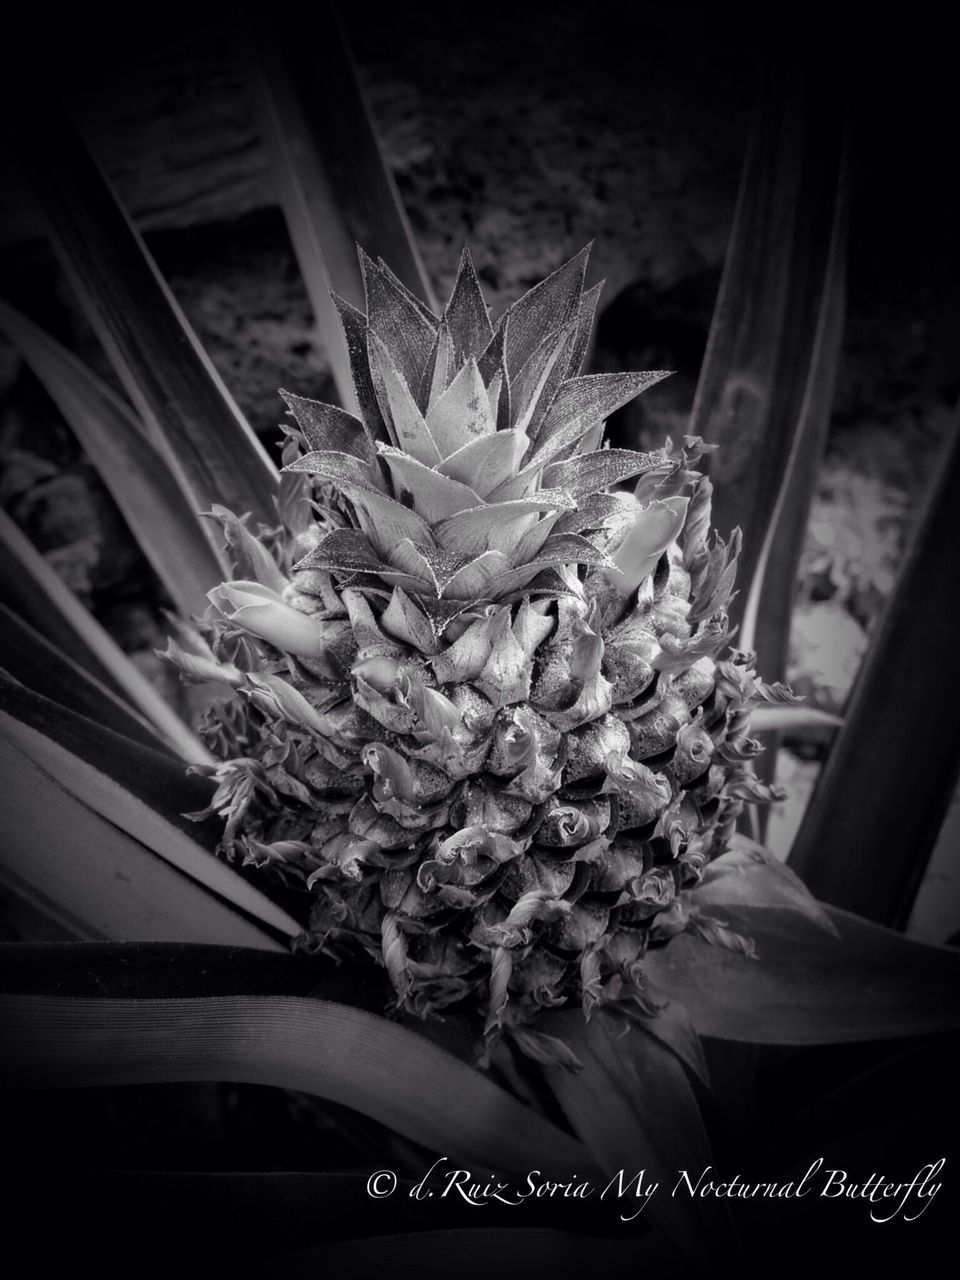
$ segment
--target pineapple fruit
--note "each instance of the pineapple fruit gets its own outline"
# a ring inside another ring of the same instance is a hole
[[[723,851],[744,801],[771,798],[749,768],[758,744],[746,734],[750,703],[782,694],[758,681],[749,654],[730,651],[727,616],[739,541],[710,534],[710,482],[694,466],[707,448],[695,438],[648,453],[601,446],[607,415],[667,375],[661,372],[581,375],[600,287],[584,290],[586,248],[491,322],[469,254],[464,252],[450,302],[438,318],[382,264],[361,255],[368,314],[339,301],[361,415],[290,394],[279,530],[253,532],[229,512],[218,510],[238,578],[210,592],[216,609],[189,643],[169,651],[191,677],[225,680],[237,696],[209,713],[202,732],[220,758],[212,807],[226,822],[221,851],[309,893],[309,921],[299,945],[338,958],[367,957],[388,973],[398,1012],[428,1017],[466,1006],[481,1015],[488,1045],[506,1033],[531,1056],[555,1061],[562,1051],[536,1028],[540,1011],[571,1002],[648,1010],[642,956],[686,928],[738,946],[735,934],[691,909],[686,898],[708,860]]]

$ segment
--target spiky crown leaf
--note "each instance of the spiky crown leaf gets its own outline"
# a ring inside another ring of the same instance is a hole
[[[283,392],[310,449],[287,469],[312,473],[345,496],[351,524],[330,530],[297,567],[358,575],[359,590],[371,583],[400,587],[434,618],[480,603],[517,598],[521,593],[556,587],[554,571],[565,565],[609,566],[611,562],[596,542],[584,536],[603,517],[593,498],[610,486],[650,469],[659,459],[647,453],[596,449],[598,430],[610,413],[667,375],[663,371],[580,376],[600,287],[583,292],[587,248],[515,303],[492,327],[468,250],[463,253],[451,298],[441,317],[434,316],[383,267],[362,256],[368,316],[350,315],[351,353],[364,419]]]

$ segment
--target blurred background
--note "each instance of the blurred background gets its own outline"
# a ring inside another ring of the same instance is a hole
[[[845,26],[836,13],[807,6],[789,31],[764,28],[746,8],[649,3],[630,6],[529,3],[458,10],[434,1],[373,12],[344,4],[341,15],[385,154],[436,295],[446,297],[466,240],[495,313],[594,237],[590,280],[606,279],[592,362],[595,369],[669,367],[677,373],[620,414],[612,431],[648,448],[682,434],[691,406],[732,221],[758,69],[785,40],[802,48],[812,77],[843,74],[854,123],[846,327],[830,428],[801,560],[790,644],[789,680],[815,707],[840,712],[898,565],[960,395],[957,207],[947,146],[949,81],[936,34],[916,11],[911,27]],[[85,15],[10,41],[25,71],[15,110],[58,92],[112,182],[231,392],[269,448],[279,439],[280,385],[320,399],[336,399],[329,363],[287,233],[240,46],[235,11],[203,5],[119,25]],[[0,343],[0,502],[142,669],[176,702],[185,696],[153,650],[162,645],[164,595],[109,496],[51,402],[11,349]],[[0,293],[113,382],[111,368],[55,262],[27,190],[4,148],[0,216]],[[941,942],[960,927],[957,882],[949,867],[960,811],[955,803],[918,900],[910,931]],[[817,774],[826,741],[810,735],[783,744],[777,772],[791,796],[773,811],[767,841],[784,857]],[[5,936],[42,927],[7,907]]]

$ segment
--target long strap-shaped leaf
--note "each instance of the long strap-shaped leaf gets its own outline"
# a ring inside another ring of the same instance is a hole
[[[530,1167],[577,1172],[590,1167],[589,1157],[574,1139],[568,1137],[471,1068],[418,1035],[375,1014],[326,1001],[294,997],[234,996],[203,998],[138,1000],[52,997],[0,995],[0,1078],[8,1086],[34,1088],[209,1080],[258,1083],[311,1092],[364,1113],[425,1146],[488,1169],[525,1173]]]
[[[960,597],[956,589],[956,550],[960,542],[960,421],[954,422],[947,448],[890,599],[860,671],[840,733],[831,750],[791,851],[790,863],[819,898],[890,925],[904,925],[955,787],[960,746],[960,681],[953,677],[960,624]]]
[[[348,353],[331,290],[363,311],[364,289],[355,248],[359,242],[370,254],[382,256],[407,287],[435,308],[433,294],[361,88],[346,39],[332,6],[320,3],[297,15],[271,18],[263,5],[251,20],[246,49],[257,94],[263,136],[270,153],[279,198],[342,403],[354,412],[357,406]]]
[[[848,913],[832,909],[828,913],[839,933],[832,935],[793,911],[726,907],[723,920],[756,943],[756,960],[685,934],[648,953],[644,961],[645,970],[659,991],[685,1005],[700,1035],[767,1044],[821,1044],[877,1040],[960,1030],[960,951],[919,943]]]
[[[162,858],[68,792],[22,752],[0,738],[0,807],[5,819],[0,846],[0,879],[80,938],[108,938],[153,941],[212,942],[274,950],[286,949],[274,934]]]
[[[23,133],[22,162],[48,222],[54,248],[131,401],[150,431],[154,444],[164,452],[192,510],[209,510],[215,502],[269,524],[275,523],[276,470],[237,407],[192,330],[141,239],[62,110],[46,94],[21,112],[19,122]]]
[[[311,996],[379,1012],[390,999],[391,989],[383,971],[371,966],[344,966],[303,953],[266,951],[248,946],[169,942],[82,942],[0,943],[0,990],[11,993],[79,997],[108,996],[119,999],[141,999],[249,995]]]
[[[97,678],[115,691],[154,726],[164,741],[182,758],[192,763],[211,761],[210,754],[79,601],[6,513],[0,510],[0,598],[55,643],[65,648]]]
[[[783,677],[793,584],[815,476],[825,437],[843,317],[843,248],[845,227],[843,109],[835,75],[818,72],[811,54],[778,48],[765,63],[726,262],[689,430],[721,446],[710,462],[715,487],[714,522],[724,533],[738,524],[745,535],[738,576],[742,592],[731,608],[734,621],[741,621],[749,598],[754,604],[748,647],[756,647],[766,679]],[[762,586],[762,611],[757,615],[755,605]]]
[[[136,712],[106,684],[97,678],[7,607],[0,603],[0,668],[16,681],[45,698],[116,733],[154,750],[169,751],[158,734],[145,717]]]
[[[135,538],[180,612],[185,616],[201,613],[207,608],[206,592],[221,579],[230,576],[227,563],[215,553],[200,519],[186,500],[164,458],[148,439],[144,426],[122,400],[71,353],[17,311],[0,300],[0,326],[50,394],[106,485]]]
[[[777,679],[785,673],[795,595],[795,583],[812,500],[829,425],[844,328],[845,308],[845,256],[847,201],[845,174],[841,172],[831,237],[807,371],[794,427],[790,450],[782,472],[776,500],[744,600],[740,644],[762,656],[763,671]]]
[[[147,745],[103,725],[99,721],[77,713],[25,687],[0,668],[0,730],[0,734],[19,738],[24,730],[31,730],[37,737],[16,744],[42,765],[46,739],[113,781],[173,824],[199,838],[198,824],[182,815],[202,810],[208,806],[215,786],[210,780],[189,774],[180,759],[152,745]],[[84,792],[78,797],[91,804],[91,794]],[[212,833],[219,832],[220,822],[211,822]],[[23,730],[9,724],[7,717],[23,725]],[[85,784],[79,779],[73,791]]]
[[[687,1259],[706,1264],[713,1250],[730,1250],[730,1234],[725,1212],[671,1193],[685,1168],[694,1178],[712,1162],[711,1150],[694,1092],[681,1061],[663,1042],[637,1025],[630,1025],[604,1011],[595,1012],[588,1024],[577,1010],[550,1017],[551,1033],[561,1036],[579,1057],[584,1069],[575,1073],[556,1068],[548,1069],[548,1079],[574,1129],[593,1152],[613,1182],[610,1198],[622,1191],[618,1211],[625,1221],[642,1215],[658,1225]],[[658,1190],[648,1198],[641,1188],[657,1183]],[[640,1170],[644,1172],[639,1182],[632,1181]]]
[[[196,883],[282,936],[296,937],[302,928],[291,916],[167,819],[113,779],[42,732],[0,710],[0,738],[26,756],[47,775],[94,812]],[[72,865],[76,874],[84,874],[83,864],[66,832],[43,851],[45,859]]]

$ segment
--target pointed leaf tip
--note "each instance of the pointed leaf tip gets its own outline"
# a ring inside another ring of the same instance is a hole
[[[519,372],[545,336],[564,326],[578,312],[587,261],[591,245],[588,244],[553,273],[535,285],[507,310],[503,321],[509,325],[506,337],[506,361],[511,377]]]
[[[470,252],[469,247],[465,245],[462,251],[456,280],[450,299],[444,312],[444,319],[449,329],[457,362],[461,362],[470,357],[478,357],[485,351],[493,336],[493,330]]]

